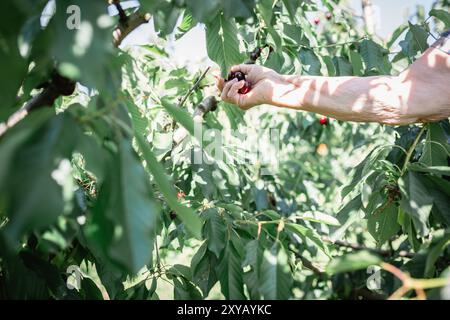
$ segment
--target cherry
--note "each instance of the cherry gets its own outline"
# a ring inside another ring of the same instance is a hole
[[[260,57],[262,50],[262,48],[257,48],[251,52],[250,56],[250,60],[254,62]]]
[[[332,18],[332,13],[331,12],[327,12],[326,15],[325,14],[327,20],[331,20]]]
[[[251,84],[247,81],[246,80],[245,76],[242,72],[238,71],[234,72],[231,72],[228,74],[227,81],[230,81],[236,78],[239,81],[245,80],[245,85],[238,91],[240,94],[244,94],[248,93],[251,89]]]
[[[185,197],[185,193],[181,191],[180,190],[177,194],[177,196],[178,200],[183,199]]]
[[[241,94],[246,94],[250,91],[251,87],[249,83],[249,82],[246,81],[244,86],[238,91]]]
[[[177,215],[174,211],[170,211],[169,216],[171,220],[175,220],[177,217]]]
[[[245,76],[242,72],[238,71],[234,72],[230,72],[228,75],[227,81],[230,81],[236,78],[238,81],[245,80]]]
[[[326,125],[328,122],[328,118],[325,116],[321,116],[319,120],[320,124],[322,125]]]
[[[315,17],[313,21],[315,25],[318,25],[320,22],[320,18],[319,17]]]

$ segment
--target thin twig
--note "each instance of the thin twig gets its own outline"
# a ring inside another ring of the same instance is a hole
[[[48,83],[41,92],[33,97],[21,108],[12,114],[5,123],[0,123],[0,138],[11,128],[17,124],[27,116],[31,112],[46,106],[50,107],[54,104],[55,100],[61,96],[69,96],[75,91],[76,83],[68,78],[62,76],[55,71],[51,76]]]
[[[384,250],[366,247],[361,245],[357,244],[350,243],[345,241],[339,240],[334,241],[327,237],[322,238],[323,241],[329,242],[341,247],[344,247],[359,251],[364,250],[370,251],[383,257],[391,257],[394,255],[399,257],[408,258],[413,258],[414,254],[403,250],[398,252],[393,252],[389,250]]]
[[[342,46],[352,44],[357,43],[363,40],[367,39],[367,35],[356,40],[345,42],[340,43],[332,44],[317,46],[312,46],[314,47],[303,45],[299,45],[299,47],[307,48],[310,49],[314,49],[329,48]]]
[[[205,71],[202,74],[196,81],[194,84],[180,101],[179,105],[177,105],[181,108],[185,103],[189,96],[196,90],[200,83],[206,75],[207,73],[210,69],[210,67],[207,67]]]
[[[423,126],[416,137],[413,143],[409,149],[407,154],[405,160],[401,173],[401,177],[404,174],[408,165],[412,155],[417,146],[417,145],[425,130],[427,126],[425,125],[423,125]]]
[[[388,263],[382,263],[381,265],[382,269],[389,272],[399,279],[402,283],[402,286],[393,293],[389,298],[389,300],[396,300],[402,298],[405,294],[411,290],[414,290],[416,293],[416,299],[422,300],[426,299],[425,289],[429,289],[433,288],[442,287],[450,283],[450,279],[443,278],[427,279],[417,279],[411,278],[409,274],[405,273],[398,268]]]

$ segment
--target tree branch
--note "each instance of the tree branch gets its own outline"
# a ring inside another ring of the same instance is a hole
[[[207,67],[206,69],[195,82],[194,84],[180,101],[178,107],[180,107],[180,108],[184,105],[188,98],[198,87],[200,83],[205,77],[207,73],[210,69],[210,67]]]
[[[125,37],[141,25],[148,22],[152,16],[148,13],[144,14],[140,14],[136,12],[132,14],[127,17],[127,23],[120,23],[113,32],[113,43],[115,47],[119,47]]]
[[[372,248],[369,248],[358,244],[354,244],[344,241],[339,240],[333,241],[330,239],[326,237],[323,238],[324,241],[332,243],[338,246],[343,247],[349,248],[357,251],[366,250],[374,253],[379,255],[383,257],[390,257],[395,256],[407,258],[413,258],[414,254],[403,250],[398,252],[394,252],[390,250],[384,250]]]
[[[21,108],[12,114],[5,123],[0,123],[0,139],[6,132],[6,131],[14,126],[28,115],[31,111],[39,109],[46,106],[51,107],[59,96],[67,96],[74,93],[76,83],[68,78],[62,76],[54,71],[48,84],[45,84],[43,91],[32,98]]]

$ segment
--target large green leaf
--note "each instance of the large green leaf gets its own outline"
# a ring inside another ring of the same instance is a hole
[[[387,43],[387,48],[391,48],[393,44],[397,41],[400,36],[408,27],[407,25],[403,24],[396,29],[395,29]]]
[[[222,74],[222,77],[225,77],[230,67],[235,64],[243,62],[243,58],[239,50],[239,42],[237,36],[237,30],[234,19],[226,19],[223,14],[218,14],[211,22],[206,25],[206,41],[208,56],[220,66]]]
[[[376,72],[387,73],[384,63],[385,58],[388,51],[378,44],[371,40],[363,40],[360,46],[360,52],[363,59],[366,65],[366,71],[373,71],[374,68]]]
[[[113,49],[111,38],[113,23],[112,19],[106,23],[98,23],[100,16],[105,15],[105,4],[97,1],[83,0],[77,1],[76,5],[79,9],[79,11],[67,13],[69,6],[73,5],[72,1],[66,0],[56,1],[56,13],[45,30],[46,44],[43,39],[39,39],[48,51],[47,54],[52,56],[59,61],[59,71],[64,75],[70,78],[79,80],[85,84],[98,89],[103,89],[111,86],[109,74],[118,70],[117,68],[110,68],[110,61],[114,60]],[[75,16],[79,14],[80,20],[80,24],[75,27],[71,25],[76,22]]]
[[[349,76],[353,75],[353,68],[351,64],[348,60],[342,57],[336,56],[332,58],[332,60],[335,66],[337,76]]]
[[[402,194],[401,205],[405,212],[409,214],[419,235],[424,236],[428,234],[429,230],[429,225],[428,220],[433,203],[433,198],[424,184],[422,180],[424,177],[417,173],[410,170],[406,175],[399,179],[399,186]]]
[[[130,141],[123,139],[118,146],[118,152],[113,162],[109,173],[100,189],[97,201],[93,209],[93,215],[86,227],[86,234],[91,246],[100,249],[100,253],[122,269],[130,273],[135,273],[145,265],[151,262],[154,240],[160,228],[160,211],[154,200],[148,177],[137,156],[133,149]]]
[[[261,267],[262,265],[264,248],[262,244],[260,239],[255,239],[248,242],[245,246],[245,257],[242,266],[245,267],[249,266],[251,269],[244,274],[244,281],[248,289],[251,299],[260,299],[260,285],[261,287],[260,279]]]
[[[334,274],[344,272],[348,272],[367,268],[373,265],[379,265],[382,261],[378,256],[374,255],[367,251],[359,251],[359,252],[347,254],[343,256],[334,259],[327,265],[326,272],[330,274]]]
[[[450,14],[448,11],[437,9],[432,9],[429,13],[430,16],[434,16],[436,18],[440,20],[445,24],[445,28],[450,28]]]
[[[206,220],[204,228],[204,234],[208,244],[208,249],[212,252],[219,258],[221,253],[224,248],[226,244],[226,230],[227,232],[226,224],[224,220],[220,215],[217,209],[210,208],[206,210],[203,214]]]
[[[254,5],[254,0],[221,0],[223,12],[226,19],[231,18],[247,18],[251,16]]]
[[[450,153],[450,149],[447,140],[447,136],[445,132],[441,126],[437,123],[429,123],[427,133],[424,149],[420,161],[421,162],[428,166],[447,166],[447,159]]]
[[[201,22],[208,22],[213,20],[217,14],[220,7],[220,0],[198,1],[200,0],[186,0],[186,4],[189,9],[194,17]]]
[[[2,104],[0,108],[0,121],[2,121],[15,110],[14,106],[17,100],[19,89],[22,84],[27,72],[28,64],[26,57],[22,55],[24,50],[29,51],[33,44],[33,39],[27,39],[26,25],[34,29],[33,34],[36,32],[36,24],[31,22],[35,21],[43,7],[44,2],[42,1],[27,2],[27,4],[20,2],[10,2],[2,1],[0,4],[0,12],[2,12],[2,18],[0,22],[0,37],[1,41],[0,52],[0,81],[2,88],[0,91],[0,100]]]
[[[328,247],[320,237],[315,230],[306,227],[302,225],[298,224],[287,223],[285,226],[287,230],[288,230],[298,235],[302,238],[306,238],[312,241],[313,244],[327,255],[329,255],[329,251]]]
[[[404,40],[399,43],[402,49],[402,51],[409,59],[413,60],[417,53],[423,53],[428,47],[427,41],[428,37],[428,33],[420,26],[409,23],[409,30],[406,35]]]
[[[42,114],[37,114],[26,119],[7,136],[0,149],[1,158],[5,161],[0,169],[0,175],[3,175],[0,185],[1,194],[0,198],[6,205],[5,211],[10,220],[6,227],[2,230],[10,245],[15,245],[21,235],[31,230],[45,227],[54,222],[59,215],[64,213],[65,198],[63,198],[63,188],[73,179],[70,173],[70,164],[67,168],[68,159],[70,159],[80,133],[78,125],[70,115],[64,113],[43,122],[52,113],[44,110]],[[8,140],[21,144],[13,146],[9,144]],[[27,126],[33,127],[40,124],[32,130],[28,130]],[[61,164],[62,159],[66,159],[65,165]]]
[[[425,269],[424,273],[425,277],[433,277],[436,269],[435,263],[442,254],[446,248],[446,247],[450,245],[450,232],[448,232],[445,234],[436,241],[436,243],[431,246],[431,248],[428,253],[426,261]]]
[[[351,64],[352,64],[353,74],[356,76],[363,76],[364,74],[364,72],[363,61],[361,56],[358,52],[351,50],[349,52],[349,56]]]
[[[197,251],[191,261],[192,277],[192,281],[200,288],[202,292],[204,297],[207,297],[211,289],[217,281],[217,277],[215,269],[217,265],[217,259],[214,254],[208,251],[207,244],[205,241]]]
[[[309,49],[306,49],[302,48],[299,52],[299,58],[302,64],[303,71],[308,75],[320,75],[321,73],[321,63],[319,59],[313,51]]]
[[[368,218],[367,223],[368,230],[370,233],[378,243],[380,245],[384,244],[388,240],[398,232],[400,228],[400,226],[397,221],[398,215],[398,208],[394,203],[390,203],[384,210],[380,211],[378,210]]]
[[[428,191],[432,195],[434,204],[433,209],[433,214],[436,214],[448,227],[450,224],[450,182],[444,179],[434,176],[426,176],[424,182]]]
[[[201,238],[201,221],[199,217],[192,209],[180,204],[177,198],[175,189],[169,181],[169,177],[165,173],[164,167],[158,161],[150,148],[148,143],[140,133],[135,132],[135,136],[140,150],[143,154],[143,158],[146,160],[148,169],[157,183],[161,191],[171,208],[176,211],[188,230],[194,237]]]
[[[241,300],[245,299],[243,284],[243,271],[241,267],[241,257],[231,241],[228,241],[227,245],[222,256],[218,266],[217,267],[217,275],[221,285],[221,291],[226,299],[237,300]]]
[[[260,284],[260,290],[265,300],[287,300],[291,295],[291,288],[293,280],[289,264],[288,256],[283,246],[277,241],[271,248],[264,251],[263,258],[263,262],[261,267]]]

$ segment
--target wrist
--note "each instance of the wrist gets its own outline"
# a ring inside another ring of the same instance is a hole
[[[279,79],[276,83],[273,90],[273,94],[271,95],[271,99],[270,104],[280,107],[299,109],[302,107],[304,94],[302,93],[301,86],[301,82],[300,77],[292,76],[280,75]]]

